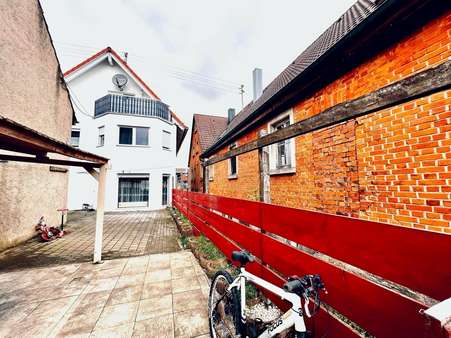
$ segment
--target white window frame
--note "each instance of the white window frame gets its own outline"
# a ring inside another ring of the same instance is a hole
[[[235,173],[233,175],[231,172],[231,162],[232,158],[229,158],[228,163],[228,178],[231,179],[237,179],[238,177],[238,156],[234,156],[236,163],[235,167],[236,169]],[[229,146],[229,150],[231,150],[237,147],[238,147],[238,143],[236,142],[234,143],[233,143]]]
[[[278,155],[278,144],[276,143],[269,146],[269,163],[270,175],[292,174],[296,172],[296,142],[295,138],[291,138],[287,141],[289,142],[290,160],[290,164],[285,167],[277,167]],[[288,117],[289,119],[289,123],[291,126],[294,122],[293,113],[293,109],[289,109],[289,110],[281,114],[269,122],[267,126],[269,134],[275,131],[274,126],[282,121]]]
[[[166,130],[162,130],[162,149],[167,151],[171,151],[172,148],[172,144],[171,140],[172,134],[171,132]],[[164,136],[165,134],[169,134],[169,146],[165,146],[164,141]]]
[[[98,138],[97,147],[103,147],[105,144],[105,126],[103,125],[98,127]],[[103,131],[103,133],[100,132]],[[100,137],[103,136],[103,138]],[[102,143],[101,141],[102,139]]]
[[[117,140],[117,146],[124,147],[150,147],[150,127],[145,126],[141,126],[121,125],[117,125],[118,129]],[[148,144],[146,145],[140,145],[136,144],[136,139],[137,135],[136,130],[138,128],[143,128],[147,129],[148,133]],[[131,128],[132,130],[132,143],[130,144],[123,144],[119,143],[120,141],[120,129],[123,128]]]

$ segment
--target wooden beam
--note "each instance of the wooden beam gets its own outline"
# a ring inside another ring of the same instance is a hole
[[[101,165],[109,160],[102,157],[73,147],[63,142],[57,140],[27,127],[0,115],[0,138],[2,139],[2,143],[0,143],[0,149],[4,149],[21,152],[30,153],[44,153],[51,152],[74,158],[79,160],[97,162]],[[12,144],[17,145],[17,148],[3,148],[3,144]]]
[[[259,161],[259,175],[260,183],[259,194],[259,198],[261,202],[270,203],[270,190],[269,157],[269,151],[268,147],[263,147],[258,149]],[[259,132],[259,137],[263,137],[267,135],[266,129]]]
[[[203,193],[208,193],[209,189],[208,190],[209,178],[209,168],[206,166],[202,166],[203,174]]]
[[[41,164],[45,164],[62,165],[69,166],[86,167],[84,166],[93,167],[99,167],[103,164],[99,163],[67,160],[53,159],[46,157],[40,157],[20,156],[14,155],[0,154],[0,160],[19,162],[23,162]]]
[[[99,179],[99,172],[92,167],[86,166],[84,166],[84,169],[92,176],[98,181]]]
[[[400,104],[414,99],[432,94],[439,91],[445,90],[451,87],[451,61],[447,61],[437,66],[431,68],[394,83],[353,100],[341,103],[327,109],[318,114],[289,126],[285,128],[231,150],[223,154],[212,157],[203,163],[207,166],[225,160],[231,157],[246,153],[275,143],[349,120]]]
[[[100,167],[98,175],[98,192],[97,196],[96,219],[95,237],[94,250],[93,263],[102,263],[102,252],[103,232],[104,214],[105,192],[106,184],[107,164],[105,164]]]

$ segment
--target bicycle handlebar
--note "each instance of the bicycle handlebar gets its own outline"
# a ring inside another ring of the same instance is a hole
[[[327,293],[324,284],[321,279],[320,275],[306,275],[300,278],[296,276],[289,277],[287,282],[283,285],[283,289],[287,292],[297,293],[299,296],[303,296],[304,300],[305,300],[304,305],[306,315],[309,317],[313,316],[317,311],[319,309],[320,303],[319,291],[321,290]],[[313,311],[310,311],[308,306],[310,297],[312,298],[315,305]]]
[[[303,292],[304,290],[302,283],[299,279],[293,279],[291,280],[290,280],[283,285],[283,289],[287,292],[295,293],[298,294]]]

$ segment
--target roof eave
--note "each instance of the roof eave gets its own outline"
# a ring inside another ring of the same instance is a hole
[[[278,106],[283,106],[278,101],[302,82],[307,81],[303,85],[303,93],[307,92],[311,83],[318,80],[320,71],[325,69],[324,64],[328,62],[331,58],[336,59],[336,54],[343,53],[347,46],[350,50],[356,46],[352,42],[359,39],[363,33],[366,33],[368,26],[374,26],[383,31],[376,33],[381,34],[388,28],[393,28],[393,24],[397,22],[397,17],[392,11],[398,7],[398,11],[403,8],[403,13],[408,9],[412,9],[412,13],[416,13],[422,10],[426,6],[434,2],[440,2],[435,0],[423,1],[417,0],[409,2],[407,6],[404,1],[392,0],[388,0],[350,32],[333,46],[329,50],[295,78],[255,111],[247,117],[228,133],[224,135],[216,142],[201,154],[201,158],[206,158],[212,155],[221,148],[231,142],[238,137],[261,121],[261,118],[255,119],[263,112],[275,112],[271,107]],[[331,76],[326,72],[325,76],[321,78],[321,82],[332,81],[338,77]],[[358,47],[363,51],[362,54],[367,56],[368,52],[365,46],[357,44]],[[373,34],[377,34],[370,29],[368,30]],[[377,26],[382,22],[384,26]],[[390,16],[392,14],[391,20],[387,21]],[[309,77],[313,73],[315,77]],[[354,54],[357,51],[353,50]]]

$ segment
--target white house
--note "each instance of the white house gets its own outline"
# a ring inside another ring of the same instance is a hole
[[[142,209],[160,209],[171,203],[171,188],[175,183],[176,156],[187,131],[186,126],[114,50],[108,47],[67,71],[64,75],[76,112],[78,123],[72,129],[72,144],[86,150],[111,159],[107,175],[105,201],[105,210],[112,211]],[[95,207],[96,195],[96,183],[86,171],[71,167],[69,178],[68,208],[72,210],[81,209],[86,203]]]

